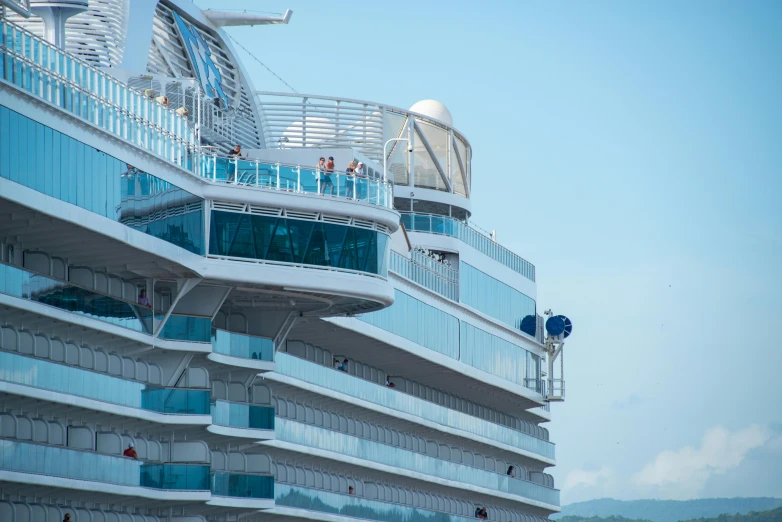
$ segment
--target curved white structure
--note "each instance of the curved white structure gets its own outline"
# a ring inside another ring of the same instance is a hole
[[[563,338],[544,338],[542,317],[537,313],[535,266],[471,224],[471,146],[442,102],[424,99],[407,110],[361,100],[257,91],[230,46],[226,27],[289,23],[291,12],[275,16],[201,10],[185,0],[66,0],[25,4],[0,21],[0,402],[0,517],[1,521],[88,522],[271,522],[279,519],[461,521],[479,516],[498,522],[536,522],[559,510],[559,493],[546,469],[557,462],[545,423],[551,419],[543,367]],[[242,154],[227,155],[238,143]]]

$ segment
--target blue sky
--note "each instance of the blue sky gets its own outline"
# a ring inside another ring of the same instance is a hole
[[[571,317],[576,327],[565,354],[568,401],[552,406],[554,421],[550,426],[559,464],[553,471],[564,503],[606,496],[621,498],[688,498],[722,496],[782,496],[782,344],[774,330],[782,315],[782,145],[782,3],[777,1],[491,2],[365,2],[200,0],[199,7],[295,10],[290,26],[230,28],[229,32],[298,91],[371,100],[405,108],[427,97],[443,102],[473,146],[473,218],[484,228],[497,230],[499,240],[537,265],[539,309],[552,308]],[[286,87],[240,50],[257,90],[287,91]]]

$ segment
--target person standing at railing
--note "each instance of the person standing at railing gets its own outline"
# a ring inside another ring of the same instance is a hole
[[[325,194],[327,186],[330,190],[330,195],[334,196],[334,185],[330,175],[334,172],[335,165],[333,156],[330,156],[325,164],[323,173],[321,181],[321,193]],[[323,162],[325,158],[320,158],[320,161]],[[320,162],[319,167],[320,169]]]
[[[320,185],[320,193],[324,195],[328,187],[330,190],[330,195],[334,195],[334,185],[331,178],[331,174],[333,171],[333,157],[329,157],[329,163],[331,164],[331,168],[328,167],[324,157],[320,157],[317,167],[317,174]]]
[[[366,182],[362,180],[367,177],[365,173],[364,166],[363,162],[359,162],[355,171],[357,185],[356,190],[357,198],[363,200],[365,197],[365,186]]]
[[[227,182],[229,183],[236,182],[236,176],[238,168],[238,161],[242,155],[241,145],[237,144],[234,148],[229,154],[229,158],[231,158],[229,165]]]
[[[348,166],[346,170],[346,180],[345,184],[346,188],[346,198],[353,198],[354,189],[354,185],[356,162],[352,161]]]

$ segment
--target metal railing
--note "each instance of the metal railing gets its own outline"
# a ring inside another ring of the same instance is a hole
[[[451,269],[444,266],[436,267],[437,263],[414,251],[411,252],[411,258],[406,257],[394,251],[390,251],[389,270],[394,272],[444,297],[459,302],[459,281],[458,270]]]
[[[186,167],[193,136],[192,131],[184,119],[173,111],[133,90],[114,78],[65,52],[8,20],[0,20],[0,78],[68,112],[177,165]]]
[[[495,241],[489,236],[474,228],[469,224],[447,216],[406,212],[401,212],[401,222],[408,231],[423,232],[445,235],[457,238],[495,260],[534,282],[535,278],[535,266]]]
[[[407,185],[407,174],[414,176],[415,186],[453,192],[468,197],[471,175],[471,149],[467,139],[447,122],[399,108],[367,101],[306,94],[257,91],[255,95],[258,102],[265,141],[268,148],[333,147],[350,147],[379,163],[383,163],[384,145],[389,139],[410,138],[416,153],[402,157],[396,153],[405,147],[398,142],[385,150],[386,160],[390,160],[388,173],[393,177],[394,167],[404,170],[395,181]]]
[[[365,202],[389,208],[393,206],[393,192],[391,183],[359,176],[343,173],[323,171],[315,168],[245,159],[220,157],[216,155],[202,155],[195,171],[199,175],[214,182],[263,188],[298,193],[307,193]]]

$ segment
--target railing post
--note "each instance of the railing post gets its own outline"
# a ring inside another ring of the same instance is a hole
[[[278,162],[276,165],[276,189],[279,190],[280,190],[280,165]]]
[[[216,154],[214,154],[212,155],[213,167],[213,181],[217,182],[216,181]]]
[[[300,166],[297,166],[297,191],[299,192],[303,192],[303,191],[301,187],[301,170]]]
[[[256,169],[255,167],[256,173],[255,182],[256,188],[259,184],[258,180],[259,174],[259,163],[256,159],[255,165]]]

